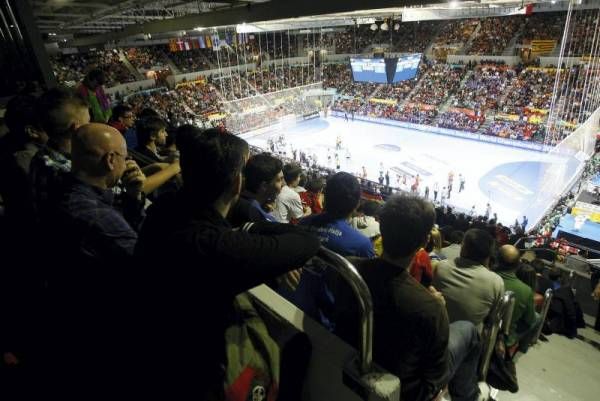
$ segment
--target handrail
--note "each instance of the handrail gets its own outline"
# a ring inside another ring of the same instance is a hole
[[[511,322],[515,303],[515,294],[511,291],[506,291],[499,302],[491,312],[491,321],[484,323],[484,328],[482,332],[483,342],[479,370],[480,379],[485,381],[487,376],[492,355],[495,348],[498,334],[501,329],[503,334],[509,334]]]
[[[350,286],[354,294],[358,299],[360,318],[359,356],[360,358],[360,368],[362,375],[370,372],[372,364],[373,330],[373,307],[371,294],[367,285],[356,269],[350,262],[340,255],[321,246],[317,256],[333,267]]]
[[[553,290],[549,288],[545,292],[544,296],[544,300],[542,308],[540,312],[540,322],[535,336],[533,339],[532,344],[536,344],[538,341],[542,331],[551,303],[553,296]]]
[[[501,319],[502,319],[501,325],[503,334],[507,336],[510,334],[510,330],[516,301],[516,298],[513,292],[507,291],[504,296],[503,304],[505,302],[505,309]]]

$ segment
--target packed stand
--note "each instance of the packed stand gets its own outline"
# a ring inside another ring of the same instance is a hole
[[[156,67],[160,69],[168,68],[168,58],[165,52],[165,48],[162,46],[146,46],[144,47],[139,47],[126,49],[124,50],[127,58],[134,67],[140,72],[150,70]]]
[[[523,22],[521,17],[512,17],[501,17],[485,18],[480,21],[480,29],[467,52],[470,55],[501,55],[508,45],[511,40],[517,33],[521,27]]]
[[[136,81],[136,78],[119,59],[119,55],[117,49],[111,50],[101,50],[91,51],[87,53],[68,54],[63,54],[57,57],[51,57],[50,59],[54,74],[58,82],[73,86],[75,83],[80,82],[88,71],[94,68],[99,68],[104,72],[106,80],[106,86],[111,87],[119,84]]]
[[[523,44],[530,44],[532,40],[555,40],[560,43],[564,28],[565,22],[565,13],[536,13],[533,15],[525,18],[525,24],[521,33],[519,36],[518,43]]]
[[[442,29],[435,40],[435,45],[438,46],[466,43],[473,33],[479,22],[477,19],[466,19],[464,20],[453,20],[448,22]]]

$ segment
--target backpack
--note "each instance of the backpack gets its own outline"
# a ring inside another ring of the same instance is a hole
[[[573,339],[577,334],[577,328],[585,326],[581,309],[578,303],[575,299],[574,293],[570,287],[564,286],[555,291],[551,303],[543,330],[544,334],[550,334],[554,333],[561,334]]]
[[[280,351],[278,346],[271,337],[264,322],[253,305],[250,297],[246,292],[235,297],[234,304],[235,315],[234,322],[225,330],[226,354],[227,365],[225,375],[225,401],[275,401],[278,394]]]

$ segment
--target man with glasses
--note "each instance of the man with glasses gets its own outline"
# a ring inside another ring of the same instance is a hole
[[[133,148],[138,147],[136,133],[131,129],[135,126],[136,118],[132,108],[129,105],[121,103],[116,106],[112,109],[112,115],[108,124],[119,131],[125,138],[128,148]]]
[[[59,204],[59,214],[64,234],[60,242],[70,251],[68,254],[80,260],[102,261],[117,260],[131,256],[137,239],[136,230],[141,222],[143,209],[143,196],[142,192],[145,176],[135,162],[127,159],[127,150],[125,141],[117,130],[104,124],[92,123],[80,127],[72,137],[72,170],[66,181],[63,194]],[[122,205],[121,212],[113,206],[115,194],[113,190],[120,180],[123,191],[121,195]]]

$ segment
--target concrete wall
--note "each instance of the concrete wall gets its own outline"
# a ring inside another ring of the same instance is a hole
[[[466,64],[470,61],[474,61],[479,62],[483,60],[504,61],[507,65],[516,65],[521,61],[520,57],[516,56],[488,56],[484,55],[480,56],[474,55],[448,55],[447,59],[447,63],[456,64],[462,61],[462,62]]]

